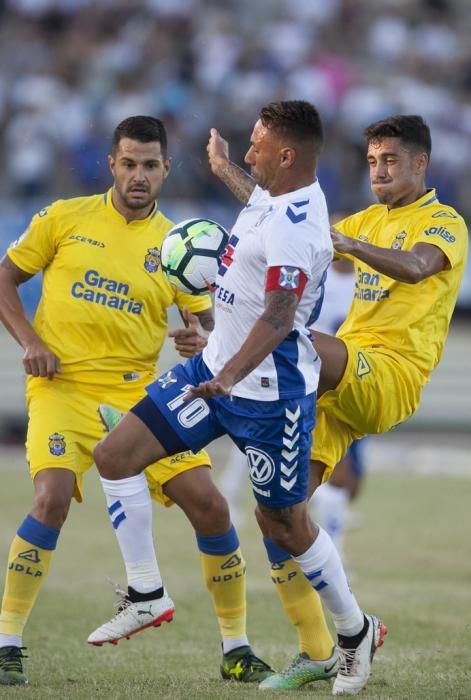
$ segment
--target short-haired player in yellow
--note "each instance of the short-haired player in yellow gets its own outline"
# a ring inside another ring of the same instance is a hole
[[[440,203],[434,189],[427,189],[425,181],[431,150],[430,130],[419,115],[399,115],[374,123],[365,130],[371,187],[379,203],[341,221],[331,232],[336,254],[354,260],[356,279],[354,297],[348,316],[335,337],[313,331],[313,341],[322,361],[317,407],[317,418],[311,454],[311,494],[319,484],[326,480],[353,441],[367,434],[385,432],[412,415],[420,403],[421,391],[440,360],[467,258],[468,234],[464,220],[452,207]],[[272,564],[272,577],[285,609],[298,631],[301,652],[282,673],[272,675],[261,683],[264,688],[293,689],[322,677],[323,665],[320,661],[329,655],[332,643],[321,621],[315,577],[312,585],[288,554],[268,542],[267,550]],[[333,688],[333,694],[357,694],[366,686],[374,652],[382,643],[387,628],[376,618],[365,615],[364,627],[354,640],[339,636],[340,666]],[[229,161],[227,145],[215,131],[208,150],[213,170],[241,201],[247,201],[253,188],[249,175]],[[327,538],[320,527],[316,543]]]
[[[214,323],[209,296],[191,296],[177,291],[167,281],[159,265],[160,246],[172,223],[162,214],[155,201],[170,170],[165,125],[154,117],[136,116],[125,120],[115,129],[109,161],[114,186],[105,194],[58,201],[38,213],[20,239],[9,248],[0,265],[0,318],[24,350],[28,412],[27,456],[34,485],[33,507],[20,526],[10,548],[0,622],[0,686],[27,683],[22,666],[22,632],[48,571],[51,559],[72,498],[82,501],[83,475],[93,464],[92,451],[105,432],[97,410],[104,396],[124,412],[142,398],[146,386],[155,378],[156,362],[167,333],[167,308],[176,303],[189,327],[199,320],[200,335],[190,332],[193,349],[186,342],[183,355],[199,350]],[[230,522],[227,504],[211,482],[208,455],[203,451],[195,455],[189,452],[165,459],[149,467],[141,479],[116,499],[112,483],[103,483],[109,512],[126,566],[128,590],[115,617],[88,639],[92,643],[111,642],[172,618],[175,607],[164,589],[153,546],[151,497],[167,504],[177,502],[185,511],[201,540],[209,546],[200,553],[205,577],[212,594],[221,629],[225,652],[243,646],[243,654],[236,653],[240,681],[264,678],[271,669],[251,654],[245,631],[245,568],[235,531]],[[44,274],[42,295],[33,325],[26,319],[17,291],[17,286],[41,270]],[[223,585],[211,586],[212,574],[232,556],[234,564],[230,572],[239,574]],[[179,351],[186,329],[172,332]],[[192,470],[191,486],[184,478]],[[132,510],[136,518],[126,518]]]

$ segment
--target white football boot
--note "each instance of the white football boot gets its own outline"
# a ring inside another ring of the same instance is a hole
[[[339,653],[340,661],[338,673],[333,685],[332,694],[337,695],[348,694],[352,695],[357,694],[366,687],[371,671],[372,660],[376,651],[383,643],[387,632],[387,628],[381,620],[372,615],[365,615],[369,623],[368,631],[365,636],[356,648],[352,649],[337,647]]]
[[[124,638],[128,639],[135,634],[150,627],[158,627],[164,622],[171,622],[175,611],[174,604],[165,591],[161,598],[138,602],[132,602],[124,592],[117,588],[117,592],[121,597],[116,604],[118,608],[117,613],[108,621],[91,633],[87,640],[90,645],[101,646],[105,643],[117,644],[119,640]]]

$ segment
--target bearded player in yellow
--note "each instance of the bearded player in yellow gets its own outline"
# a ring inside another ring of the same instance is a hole
[[[327,479],[352,442],[368,434],[384,432],[410,417],[420,403],[421,391],[440,359],[466,262],[468,235],[464,219],[451,207],[440,203],[435,190],[426,188],[425,179],[431,151],[430,130],[419,115],[400,115],[374,123],[365,130],[371,185],[379,203],[343,220],[331,232],[336,254],[354,260],[356,280],[353,302],[346,320],[334,337],[313,331],[313,341],[322,361],[311,461],[311,494],[319,484]],[[323,621],[317,590],[325,597],[337,560],[327,534],[320,528],[312,547],[303,557],[303,569],[270,540],[265,541],[272,566],[272,578],[288,615],[298,632],[300,652],[283,672],[267,677],[260,686],[265,689],[293,689],[331,675],[325,661],[331,656],[333,643]],[[349,632],[337,635],[340,663],[332,694],[357,694],[366,686],[374,653],[383,640],[387,630],[378,618],[368,615],[361,621],[345,620],[333,614],[335,625]],[[208,147],[211,169],[242,202],[246,203],[254,187],[253,179],[229,160],[228,145],[214,129]]]
[[[137,116],[124,120],[114,132],[109,164],[115,184],[106,194],[59,201],[38,213],[22,237],[10,247],[0,265],[0,318],[24,351],[28,412],[27,456],[34,485],[33,505],[11,544],[0,621],[0,686],[28,683],[22,667],[23,629],[47,574],[60,531],[65,521],[72,497],[82,501],[83,475],[92,465],[92,449],[105,433],[97,410],[104,396],[124,412],[142,398],[145,386],[155,379],[156,362],[167,332],[167,308],[176,303],[189,329],[178,329],[174,334],[177,349],[187,357],[202,348],[213,323],[210,299],[206,296],[190,296],[177,291],[167,282],[159,266],[159,247],[172,224],[159,210],[156,199],[170,170],[165,127],[157,118]],[[128,589],[114,618],[91,636],[90,643],[115,642],[142,629],[172,620],[174,606],[163,585],[153,545],[151,497],[166,504],[177,502],[185,511],[197,533],[205,579],[211,591],[222,634],[225,672],[231,678],[231,669],[236,666],[238,681],[263,680],[272,670],[252,653],[245,633],[245,567],[236,532],[231,525],[226,502],[211,482],[208,455],[203,451],[197,454],[183,453],[150,466],[140,480],[116,497],[113,482],[103,483],[111,519],[126,566]],[[17,286],[41,270],[44,274],[42,294],[33,326],[26,319],[17,291]],[[231,558],[234,576],[218,586],[211,584],[222,565]],[[190,330],[198,320],[198,333]],[[191,484],[185,478],[192,471]]]

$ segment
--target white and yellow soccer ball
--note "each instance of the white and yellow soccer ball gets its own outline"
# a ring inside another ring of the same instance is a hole
[[[211,220],[194,218],[183,221],[175,225],[166,235],[161,248],[161,262],[162,268],[169,281],[182,291],[192,294],[199,294],[213,290],[220,261],[229,239],[229,234],[221,225]]]

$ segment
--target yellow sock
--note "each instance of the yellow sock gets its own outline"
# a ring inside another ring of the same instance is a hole
[[[319,595],[312,587],[297,564],[291,558],[280,563],[276,563],[271,565],[271,575],[282,604],[291,621],[296,628],[298,635],[300,652],[306,652],[311,659],[322,660],[329,658],[332,654],[334,643],[327,626]]]
[[[59,529],[51,528],[40,523],[28,515],[13,540],[9,552],[6,578],[0,618],[0,634],[17,636],[21,637],[28,618],[47,575],[59,532]]]
[[[239,547],[226,555],[215,555],[201,552],[201,560],[203,575],[206,585],[212,597],[222,637],[237,639],[246,637],[246,565]]]

